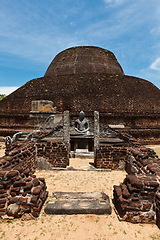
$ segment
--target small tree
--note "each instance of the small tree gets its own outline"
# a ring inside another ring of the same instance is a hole
[[[8,95],[2,94],[0,94],[0,101]]]

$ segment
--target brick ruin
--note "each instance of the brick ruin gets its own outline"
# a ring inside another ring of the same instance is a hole
[[[34,128],[39,128],[36,118],[30,117],[32,101],[37,100],[48,100],[48,106],[39,107],[39,111],[55,111],[54,105],[57,107],[57,114],[61,114],[66,110],[70,110],[70,117],[72,121],[74,120],[80,110],[84,110],[88,119],[93,123],[93,113],[95,110],[100,112],[100,143],[95,152],[94,164],[97,169],[100,169],[125,170],[128,174],[122,183],[118,186],[114,186],[113,201],[117,214],[120,220],[129,221],[135,223],[141,222],[156,223],[160,228],[160,160],[154,151],[140,144],[151,144],[160,143],[160,90],[150,82],[143,79],[125,75],[122,68],[113,53],[102,48],[85,46],[87,47],[74,47],[61,52],[53,60],[43,77],[29,81],[7,97],[0,101],[0,135],[6,136],[11,135],[19,131],[25,131],[32,132]],[[46,183],[44,178],[38,178],[34,175],[39,159],[43,157],[51,168],[66,168],[68,164],[68,146],[62,139],[63,130],[61,125],[57,125],[52,131],[47,133],[41,132],[35,136],[34,141],[28,140],[21,142],[18,141],[7,147],[5,155],[0,158],[0,216],[6,215],[16,217],[20,217],[26,214],[30,214],[34,217],[38,217],[43,205],[46,200],[48,195]],[[110,144],[102,141],[109,134],[114,132],[115,136],[123,140],[123,144]],[[108,124],[124,127],[113,132],[110,128],[104,129]],[[42,139],[47,136],[47,141]],[[50,105],[51,100],[54,106]]]
[[[31,106],[31,102],[35,100],[46,100],[53,101],[53,107],[56,106],[58,114],[62,114],[64,110],[69,110],[71,119],[74,119],[79,111],[84,110],[87,118],[93,119],[93,113],[95,110],[100,112],[100,123],[105,124],[123,125],[125,129],[121,129],[121,133],[127,133],[135,137],[144,144],[156,143],[160,143],[160,104],[160,90],[150,82],[146,80],[130,76],[125,75],[122,68],[113,53],[105,49],[91,46],[84,46],[80,47],[75,47],[67,49],[59,53],[53,60],[43,77],[37,79],[33,79],[29,81],[7,97],[0,101],[0,135],[6,136],[22,130],[32,131],[36,128],[38,123],[36,119],[30,117]],[[39,110],[44,110],[44,108]]]
[[[124,164],[127,158],[127,149],[123,147],[115,147],[111,145],[102,144],[97,148],[96,153],[95,162],[94,164],[96,168],[101,169],[110,169],[114,170],[119,168],[123,161]]]
[[[66,145],[62,142],[48,141],[47,142],[43,142],[37,143],[37,154],[38,158],[40,158],[42,157],[47,160],[47,164],[48,163],[50,167],[57,168],[66,168],[68,164],[67,153]]]
[[[140,174],[136,175],[127,175],[123,183],[118,186],[114,186],[114,197],[113,201],[116,209],[121,219],[121,220],[130,221],[133,223],[150,223],[155,222],[156,216],[156,207],[155,200],[157,189],[158,191],[159,184],[157,181],[157,177],[153,175],[147,174]]]
[[[0,216],[6,215],[16,217],[20,217],[24,214],[31,213],[33,217],[38,217],[40,213],[42,207],[46,199],[47,199],[48,193],[46,190],[46,183],[44,178],[37,178],[34,174],[37,164],[37,148],[34,142],[28,141],[22,142],[17,142],[11,146],[11,148],[6,150],[6,155],[0,158]]]
[[[42,156],[47,159],[51,166],[56,167],[66,167],[67,163],[67,153],[65,145],[63,142],[53,142],[55,141],[44,143],[39,141],[47,133],[40,133],[35,136],[36,141],[26,140],[21,142],[17,141],[6,147],[5,156],[0,158],[0,216],[6,215],[16,217],[20,217],[26,214],[30,214],[34,217],[38,217],[42,208],[42,207],[48,196],[47,188],[46,183],[44,178],[37,178],[34,174],[37,164],[38,158]]]
[[[142,145],[133,137],[127,134],[112,130],[104,125],[100,125],[100,143],[95,152],[94,164],[97,169],[125,170],[128,174],[122,183],[118,186],[114,186],[113,201],[117,214],[120,220],[129,221],[135,223],[156,223],[160,228],[160,160],[153,150]],[[42,207],[48,195],[46,183],[44,178],[37,178],[34,174],[39,158],[44,158],[51,168],[66,168],[68,164],[68,150],[66,144],[61,140],[54,140],[55,136],[59,138],[63,136],[63,129],[62,124],[58,124],[50,131],[45,132],[41,131],[36,133],[32,140],[28,139],[21,142],[17,141],[7,146],[5,156],[0,159],[0,216],[7,214],[8,216],[19,217],[29,213],[34,217],[38,217]],[[123,141],[106,143],[101,142],[111,134],[113,139],[120,139]],[[70,124],[70,129],[74,129],[72,120]],[[92,132],[93,130],[93,123],[90,121]]]
[[[159,189],[160,167],[160,160],[153,150],[143,146],[133,137],[127,134],[119,135],[124,141],[123,146],[117,146],[106,144],[101,144],[97,147],[95,161],[95,167],[98,168],[121,169],[126,170],[128,174],[122,183],[118,186],[114,186],[114,195],[113,202],[119,218],[121,220],[130,221],[134,223],[140,222],[155,223],[155,221],[160,228],[160,193]],[[40,132],[34,137],[34,141],[28,140],[21,142],[16,142],[7,147],[5,156],[0,159],[0,215],[2,216],[6,214],[9,216],[20,217],[28,213],[35,217],[39,216],[42,207],[48,195],[46,184],[44,178],[37,178],[34,174],[37,164],[37,160],[42,157],[46,159],[48,163],[52,167],[67,167],[67,149],[65,143],[62,141],[57,142],[52,140],[44,141],[43,138],[51,134],[49,133]]]
[[[118,164],[118,161],[125,163],[123,164],[121,169],[125,169],[128,174],[122,183],[118,186],[114,186],[113,199],[114,206],[120,220],[129,221],[133,223],[157,223],[158,227],[160,227],[160,196],[159,192],[160,186],[160,160],[156,154],[152,149],[145,147],[141,145],[133,138],[129,137],[122,148],[112,147],[112,152],[110,147],[104,146],[100,146],[100,150],[104,155],[105,151],[107,156],[104,157],[104,161],[106,165],[111,167],[112,169],[119,168],[120,164]],[[98,156],[98,157],[100,161],[100,157]],[[126,138],[126,134],[124,137]]]
[[[94,164],[97,169],[101,168],[104,169],[121,170],[125,170],[128,174],[122,183],[118,186],[114,186],[113,197],[113,201],[115,209],[119,219],[125,221],[129,221],[133,223],[157,223],[158,227],[160,227],[160,160],[156,154],[155,151],[142,145],[133,137],[127,134],[118,133],[118,136],[124,141],[122,146],[117,146],[113,144],[101,144],[97,147],[96,152],[95,160]]]
[[[126,134],[120,134],[120,136],[124,141],[123,146],[116,146],[109,144],[100,144],[96,151],[95,162],[95,168],[108,168],[114,170],[125,170],[128,174],[122,183],[118,186],[114,186],[113,197],[113,202],[118,216],[120,220],[127,221],[134,223],[157,223],[158,227],[160,227],[160,160],[156,154],[153,150],[142,145],[134,138]]]

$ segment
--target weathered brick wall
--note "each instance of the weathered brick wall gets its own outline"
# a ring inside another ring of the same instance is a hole
[[[155,197],[156,211],[156,223],[159,228],[160,228],[160,192],[158,189],[156,196]]]
[[[146,175],[140,174],[138,175],[127,175],[123,183],[120,184],[120,186],[114,186],[114,197],[113,201],[116,209],[122,220],[129,221],[134,223],[141,222],[155,222],[156,213],[155,212],[155,198],[157,190],[159,186],[159,184],[155,175],[151,175],[147,174]]]
[[[2,161],[0,165],[1,169],[5,169],[7,166],[7,169],[11,170],[15,169],[19,171],[19,170],[24,172],[26,170],[32,174],[33,174],[36,168],[37,162],[37,158],[36,160],[37,154],[37,152],[35,143],[28,140],[21,142],[16,142],[9,146],[7,148],[5,152],[6,156],[2,157],[3,160]]]
[[[128,150],[129,147],[135,147],[139,148],[141,146],[139,142],[133,137],[131,136],[126,133],[122,134],[123,133],[119,134],[119,137],[124,140],[124,142],[123,146],[116,146],[109,144],[100,144],[98,148],[97,146],[95,160],[94,164],[96,168],[108,168],[113,170],[118,168],[121,163],[123,163],[125,164],[129,157]]]
[[[2,171],[0,169],[0,179],[1,177],[0,184],[0,216],[7,214],[10,216],[19,217],[20,217],[25,213],[32,213],[33,217],[38,217],[40,213],[42,207],[48,195],[48,193],[46,190],[46,186],[45,179],[43,178],[38,178],[37,179],[35,175],[29,176],[29,174],[24,174],[24,172],[20,173],[18,170]],[[15,211],[10,211],[11,207],[12,209],[14,203],[14,207],[19,208]]]
[[[44,157],[50,165],[52,167],[57,167],[66,168],[67,166],[67,150],[66,145],[62,142],[50,141],[46,141],[48,142],[42,142],[35,144],[37,145],[38,157]]]
[[[119,129],[119,132],[123,133],[121,134],[127,133],[135,137],[140,143],[144,145],[159,144],[160,142],[160,127],[154,122],[156,122],[153,118],[152,120],[155,124],[155,126],[151,127],[153,126],[143,127],[137,126],[137,128],[136,128],[133,126],[132,126],[128,128],[123,129]]]
[[[141,174],[154,174],[155,172],[155,170],[157,174],[160,166],[160,160],[156,154],[155,151],[149,148],[147,148],[143,146],[139,147],[133,146],[131,147],[126,147],[126,148],[128,152],[128,158],[126,158],[126,170],[128,174],[136,174],[134,173]],[[156,166],[156,170],[155,169]]]
[[[125,163],[127,155],[127,149],[124,147],[117,147],[105,144],[100,144],[100,146],[96,149],[95,166],[97,168],[106,168],[111,169],[113,170],[118,168],[120,164],[120,163],[124,162]]]
[[[114,186],[114,196],[113,201],[116,209],[121,219],[135,223],[138,222],[156,222],[160,228],[160,196],[159,192],[160,180],[160,160],[156,154],[154,150],[141,145],[136,141],[125,134],[120,136],[125,140],[124,144],[127,154],[125,160],[126,166],[126,170],[128,174],[124,180],[125,181],[118,186]]]
[[[141,145],[137,140],[126,133],[121,133],[119,137],[125,141],[123,147],[119,147],[108,145],[101,145],[96,149],[95,166],[98,168],[109,168],[113,170],[118,168],[120,163],[125,163],[125,168],[128,174],[124,180],[125,181],[118,186],[114,186],[113,200],[115,208],[121,220],[129,221],[134,223],[141,222],[147,223],[156,222],[159,228],[160,226],[160,194],[159,190],[160,184],[160,160],[156,154],[154,150]]]
[[[21,216],[25,213],[31,213],[34,217],[38,217],[41,209],[48,195],[46,184],[44,178],[36,178],[34,174],[37,163],[37,149],[36,144],[28,140],[23,142],[16,142],[9,147],[6,151],[6,156],[0,158],[0,216],[7,214],[15,217]]]

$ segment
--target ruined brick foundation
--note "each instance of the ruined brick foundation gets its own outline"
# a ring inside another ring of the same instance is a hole
[[[66,145],[62,142],[50,141],[46,141],[48,142],[43,142],[37,143],[38,155],[38,157],[44,157],[47,161],[50,166],[56,168],[56,167],[65,168],[67,167],[67,162],[68,164],[67,157],[67,152]]]
[[[159,228],[160,228],[160,192],[158,189],[156,196],[155,196],[156,210],[156,223]]]
[[[125,163],[127,155],[127,149],[123,147],[117,147],[110,145],[104,144],[100,144],[100,146],[96,149],[95,166],[96,168],[100,168],[104,169],[106,168],[114,170],[114,169],[118,169],[122,163]]]
[[[147,175],[140,174],[138,175],[127,175],[123,183],[120,184],[120,186],[114,186],[114,197],[113,201],[115,205],[115,207],[121,219],[122,220],[129,221],[133,223],[137,223],[141,222],[146,223],[151,222],[149,223],[155,222],[156,218],[156,211],[155,199],[157,190],[159,186],[156,176],[147,174]]]
[[[6,215],[16,217],[20,217],[26,213],[31,213],[34,217],[38,217],[40,213],[42,207],[48,195],[46,184],[44,178],[37,178],[33,174],[35,171],[37,163],[37,149],[36,144],[28,140],[23,142],[17,142],[11,145],[11,147],[6,150],[6,156],[0,158],[0,216]]]
[[[114,186],[113,201],[116,211],[118,215],[121,220],[129,221],[133,223],[157,223],[158,227],[160,227],[160,195],[159,191],[160,187],[160,160],[156,154],[153,150],[144,146],[141,146],[138,142],[134,141],[131,142],[126,139],[125,144],[125,148],[127,152],[125,160],[126,167],[125,168],[128,174],[122,183],[118,186]]]

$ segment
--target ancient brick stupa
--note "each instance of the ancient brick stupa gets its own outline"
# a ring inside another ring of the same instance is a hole
[[[53,101],[53,105],[57,107],[57,113],[61,113],[65,110],[69,110],[71,118],[78,116],[78,112],[83,110],[87,117],[93,117],[93,112],[96,110],[100,112],[100,122],[115,125],[124,125],[123,131],[127,131],[136,137],[145,139],[152,138],[152,141],[159,141],[160,133],[160,122],[159,118],[160,114],[160,91],[157,87],[147,80],[125,75],[122,68],[118,62],[114,54],[108,50],[97,47],[88,46],[68,48],[60,53],[53,59],[44,76],[44,77],[31,80],[14,92],[0,102],[0,128],[34,128],[33,120],[29,118],[29,113],[31,109],[31,104],[32,100],[49,100]]]

